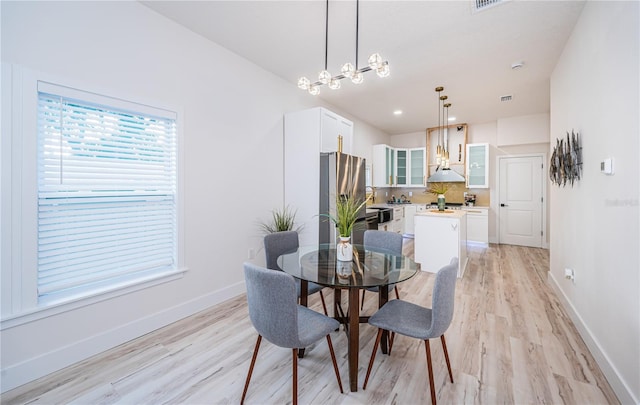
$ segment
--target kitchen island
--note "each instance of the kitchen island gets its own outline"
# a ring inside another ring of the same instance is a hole
[[[450,262],[453,257],[458,257],[459,261],[458,275],[460,279],[464,274],[467,262],[467,219],[465,210],[451,210],[439,211],[435,209],[429,209],[415,214],[415,261],[421,264],[421,270],[435,273]]]

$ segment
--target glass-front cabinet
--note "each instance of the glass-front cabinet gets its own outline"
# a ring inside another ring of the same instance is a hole
[[[409,186],[426,186],[426,148],[415,148],[409,150],[410,171],[409,180]]]
[[[372,155],[373,159],[372,165],[373,183],[373,187],[390,187],[394,185],[394,178],[396,174],[395,158],[395,149],[387,145],[381,144],[373,145],[373,151]]]
[[[396,163],[396,172],[395,185],[400,186],[406,186],[408,181],[409,168],[408,155],[408,149],[396,149],[395,151]]]
[[[467,144],[466,151],[467,160],[466,163],[466,186],[469,188],[489,188],[489,145],[486,143],[480,143],[476,144]]]
[[[383,144],[373,145],[373,171],[373,187],[390,187],[394,186],[405,187],[420,187],[425,186],[426,172],[426,148],[394,148]]]

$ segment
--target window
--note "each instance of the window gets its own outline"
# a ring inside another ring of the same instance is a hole
[[[85,92],[44,82],[38,82],[37,209],[37,293],[39,303],[109,290],[177,271],[176,123],[176,114],[169,111]]]

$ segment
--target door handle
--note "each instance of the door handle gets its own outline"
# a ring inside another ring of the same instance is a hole
[[[507,204],[503,204],[503,203],[499,205],[502,207],[508,207],[508,205]]]

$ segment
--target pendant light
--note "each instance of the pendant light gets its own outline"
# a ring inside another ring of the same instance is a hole
[[[445,89],[441,86],[439,86],[434,89],[438,94],[438,125],[436,153],[436,159],[437,171],[441,164],[443,155],[443,151],[441,145],[441,137],[442,133],[441,122],[441,107],[442,99],[440,93]]]
[[[446,141],[443,137],[443,143],[445,148],[444,159],[444,166],[445,170],[450,168],[449,146],[448,125],[449,115],[448,111],[450,106],[451,106],[451,103],[447,103],[443,106],[446,110],[446,121],[444,121],[443,126],[445,130],[446,137]]]
[[[311,95],[317,95],[320,91],[319,86],[326,85],[333,90],[338,90],[341,86],[341,79],[349,78],[353,84],[361,84],[364,79],[363,73],[374,70],[379,77],[383,78],[389,76],[390,72],[388,61],[383,60],[379,53],[372,54],[368,59],[368,65],[361,68],[358,67],[359,24],[359,0],[356,0],[356,41],[355,66],[349,62],[345,63],[341,69],[341,75],[332,76],[328,70],[327,60],[328,52],[328,14],[329,0],[326,0],[325,21],[325,61],[324,70],[320,72],[317,81],[313,82],[305,77],[301,77],[298,81],[298,87],[303,90],[307,90]]]

